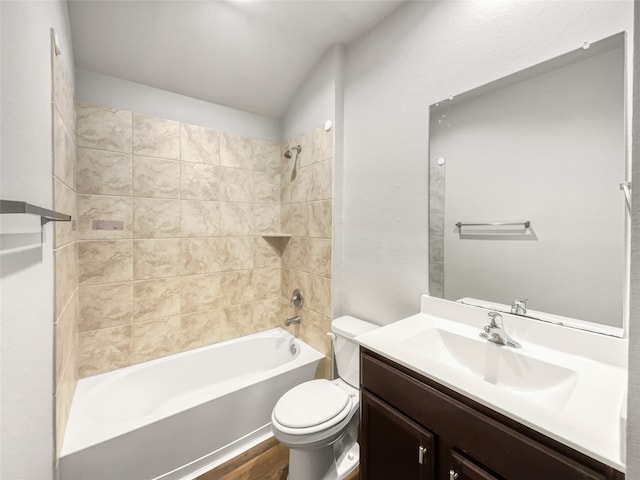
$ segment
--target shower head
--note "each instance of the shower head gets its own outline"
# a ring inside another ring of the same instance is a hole
[[[294,150],[298,155],[301,151],[301,146],[299,145],[292,147],[285,152],[284,154],[285,158],[290,159],[292,158],[293,152]]]

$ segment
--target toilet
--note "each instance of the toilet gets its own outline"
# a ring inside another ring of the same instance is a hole
[[[342,479],[359,464],[359,446],[357,442],[360,400],[359,393],[359,345],[352,338],[377,328],[374,324],[348,316],[343,316],[332,321],[331,329],[334,336],[334,357],[338,378],[334,380],[319,379],[303,383],[286,392],[277,402],[272,412],[272,427],[275,437],[284,445],[290,449],[289,462],[289,480],[333,480]]]

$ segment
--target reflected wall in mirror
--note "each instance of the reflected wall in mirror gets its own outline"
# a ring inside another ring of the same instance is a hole
[[[621,33],[431,106],[430,111],[430,293],[434,296],[510,311],[515,299],[526,299],[527,315],[613,334],[622,334],[625,279],[625,197],[619,184],[626,181],[624,37]],[[472,225],[504,222],[517,225]]]

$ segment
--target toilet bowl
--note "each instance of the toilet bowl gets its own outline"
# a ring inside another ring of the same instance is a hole
[[[334,354],[338,375],[336,380],[319,379],[303,383],[286,392],[278,401],[272,412],[272,428],[275,436],[279,441],[290,449],[289,466],[289,480],[335,480],[344,478],[357,466],[359,459],[359,447],[357,440],[360,401],[359,392],[359,345],[352,339],[356,336],[376,328],[373,324],[348,316],[335,319],[332,323],[332,331],[335,335]]]

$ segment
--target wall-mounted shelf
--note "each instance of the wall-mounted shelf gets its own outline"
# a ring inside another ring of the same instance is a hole
[[[30,204],[26,202],[6,200],[0,200],[0,214],[26,214],[37,215],[41,217],[41,226],[51,221],[71,221],[71,216]]]
[[[291,238],[292,235],[290,234],[278,232],[273,232],[275,233],[261,233],[260,236],[267,238]]]

